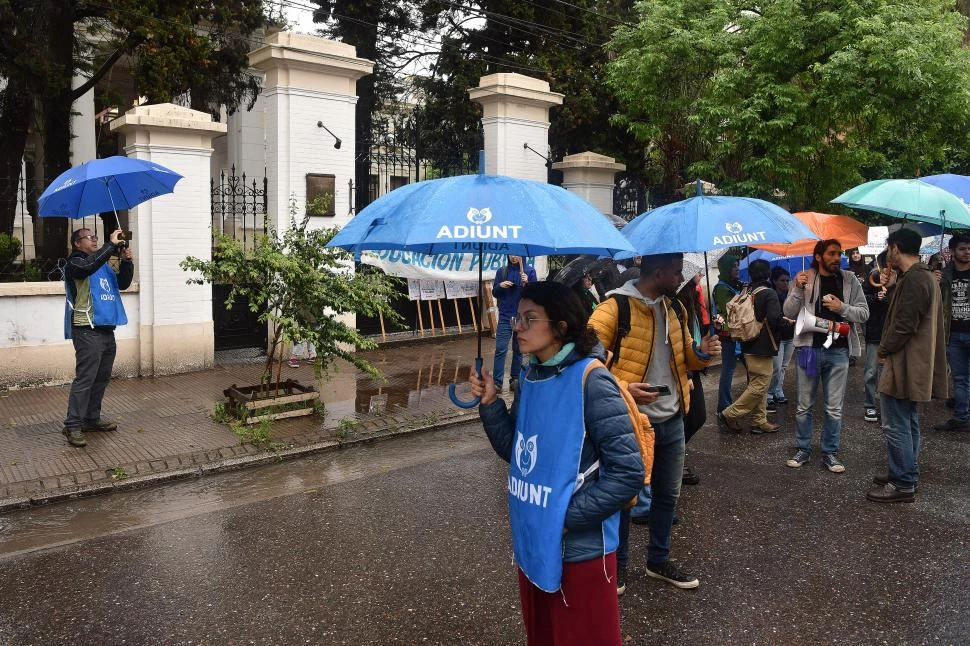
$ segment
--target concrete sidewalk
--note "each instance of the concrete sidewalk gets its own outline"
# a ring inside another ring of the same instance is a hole
[[[467,412],[452,405],[445,390],[451,381],[466,382],[476,351],[474,336],[375,350],[362,354],[383,372],[386,381],[375,380],[341,361],[326,379],[316,382],[326,414],[274,421],[271,434],[277,450],[266,450],[240,441],[227,425],[215,422],[210,416],[217,402],[224,400],[222,390],[232,385],[257,384],[263,363],[221,365],[206,371],[163,377],[112,380],[105,395],[103,417],[120,423],[117,432],[87,434],[87,447],[70,447],[61,432],[70,385],[0,392],[0,511],[74,497],[139,486],[288,458],[395,434],[438,428],[477,417],[477,408]],[[303,383],[315,383],[312,366],[302,365],[298,368],[283,367],[285,377],[298,379]],[[495,344],[484,338],[483,345],[491,351]]]

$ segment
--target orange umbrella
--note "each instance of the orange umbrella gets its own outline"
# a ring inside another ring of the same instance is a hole
[[[837,239],[841,244],[843,249],[848,249],[868,245],[868,226],[846,216],[813,212],[799,212],[792,214],[816,234],[819,239]],[[818,240],[814,239],[802,239],[789,244],[762,244],[750,246],[760,249],[785,257],[811,255]]]

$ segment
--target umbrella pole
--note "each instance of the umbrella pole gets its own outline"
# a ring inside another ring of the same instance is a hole
[[[110,187],[110,176],[105,182],[106,190],[109,196],[112,206],[113,212],[115,216],[117,229],[120,230],[121,228],[120,221],[114,201],[112,193]]]
[[[481,398],[477,397],[467,401],[459,399],[456,392],[456,384],[452,383],[448,388],[449,397],[453,403],[460,408],[469,409],[479,405]],[[478,243],[478,301],[480,305],[483,301],[483,243]],[[477,335],[477,355],[475,359],[475,365],[474,369],[479,379],[482,378],[483,357],[482,356],[482,331],[479,327]],[[480,168],[484,166],[480,159]]]
[[[945,233],[946,221],[945,214],[946,214],[945,210],[941,210],[941,218],[942,222],[941,226],[940,241],[939,253],[942,259],[943,249],[943,242]]]

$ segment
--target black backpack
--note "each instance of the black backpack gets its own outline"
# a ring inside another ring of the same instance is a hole
[[[617,323],[617,331],[607,366],[612,367],[620,357],[621,341],[631,332],[631,314],[629,296],[620,294],[613,294],[609,297],[616,300],[618,310]],[[686,350],[685,311],[677,298],[671,298],[671,302],[676,315],[681,325],[684,349]]]

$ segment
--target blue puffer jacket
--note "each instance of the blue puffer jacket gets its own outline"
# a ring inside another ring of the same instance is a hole
[[[644,467],[625,403],[612,376],[604,369],[594,369],[587,379],[584,397],[586,437],[583,445],[579,471],[585,471],[595,460],[600,459],[601,468],[572,497],[565,517],[564,562],[578,562],[601,557],[603,553],[602,521],[621,509],[640,489],[644,480]],[[480,417],[493,448],[505,462],[511,462],[518,400],[517,395],[510,412],[502,399],[479,407]],[[584,358],[574,350],[558,366],[531,365],[525,378],[526,382],[547,379],[561,372],[563,368]],[[606,354],[599,344],[590,355],[603,360]],[[529,384],[523,383],[519,388],[527,388]]]

